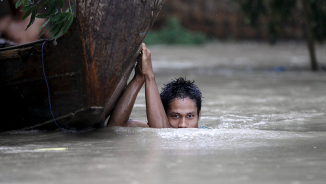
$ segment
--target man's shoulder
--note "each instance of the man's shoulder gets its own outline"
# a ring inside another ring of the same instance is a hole
[[[149,127],[149,124],[148,126],[147,122],[139,120],[133,119],[129,119],[127,123],[127,127]]]

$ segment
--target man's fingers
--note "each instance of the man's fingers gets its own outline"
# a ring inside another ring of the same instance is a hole
[[[142,43],[142,47],[143,53],[147,54],[146,53],[150,50],[148,50],[145,43]]]
[[[142,43],[142,45],[143,57],[146,58],[150,57],[151,52],[150,52],[149,48],[148,50],[145,43]]]
[[[148,49],[147,48],[145,43],[142,43],[142,49],[144,50]]]

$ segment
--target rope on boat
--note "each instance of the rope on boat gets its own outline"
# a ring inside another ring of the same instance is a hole
[[[47,79],[45,72],[44,62],[43,55],[43,48],[45,44],[48,41],[45,41],[42,45],[41,54],[42,52],[42,62],[43,72],[45,80],[47,86],[48,94],[48,98],[50,110],[52,116],[54,121],[58,128],[59,127],[63,132],[64,130],[64,129],[58,125],[58,124],[55,119],[52,109],[50,95],[50,90]]]

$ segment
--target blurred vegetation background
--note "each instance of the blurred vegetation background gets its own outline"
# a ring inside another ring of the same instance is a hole
[[[204,44],[209,42],[220,41],[234,42],[239,41],[245,41],[268,42],[275,45],[279,41],[289,41],[306,42],[309,53],[312,70],[318,70],[319,67],[315,52],[315,48],[317,44],[323,44],[326,37],[326,0],[167,0],[149,33],[144,41],[148,44],[174,44],[191,45]],[[13,7],[17,0],[6,0],[1,1],[0,12],[0,21],[10,14],[14,17],[14,21],[19,20],[23,13]],[[38,24],[34,23],[35,30],[31,29],[26,30],[33,33],[35,32],[35,36],[30,39],[36,39],[39,34],[36,30],[43,24],[45,20],[38,20]],[[1,32],[6,26],[0,25],[0,36],[9,39],[5,32]],[[43,38],[54,38],[48,32]],[[28,32],[22,31],[20,37],[25,38],[24,34]],[[24,41],[15,39],[11,41],[19,43]],[[66,9],[68,0],[64,0],[65,8]],[[45,0],[40,0],[41,3]]]
[[[202,44],[212,40],[229,41],[243,41],[247,40],[262,41],[267,41],[274,45],[278,40],[283,41],[287,41],[292,40],[296,41],[307,42],[307,47],[310,54],[311,66],[312,70],[318,70],[318,62],[315,55],[315,42],[323,43],[326,37],[326,0],[167,0],[151,30],[145,40],[146,43],[153,44]]]

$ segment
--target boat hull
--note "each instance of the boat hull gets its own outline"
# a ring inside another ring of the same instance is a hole
[[[55,40],[45,40],[0,50],[0,74],[3,120],[0,125],[0,131],[19,129],[57,129],[50,110],[51,104],[53,115],[60,127],[71,130],[81,130],[96,126],[101,127],[105,126],[105,122],[125,87],[130,74],[134,66],[140,50],[140,46],[165,1],[159,0],[112,1],[84,0],[78,0],[76,8],[76,17],[68,33]],[[42,45],[45,41],[43,55],[44,67],[42,63]],[[46,85],[44,73],[45,72],[49,87]],[[49,102],[48,91],[51,97]]]

